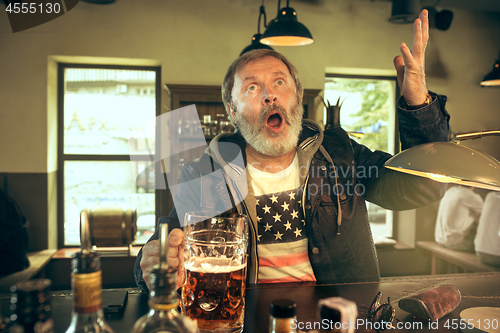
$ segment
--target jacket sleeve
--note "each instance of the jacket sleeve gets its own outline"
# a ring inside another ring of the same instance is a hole
[[[363,173],[365,177],[358,179],[364,186],[365,196],[367,200],[387,209],[396,210],[412,209],[426,205],[438,200],[444,195],[447,185],[432,180],[387,169],[383,165],[392,155],[378,151],[372,152],[366,147],[352,142],[357,167],[366,170],[373,170],[375,172]],[[430,92],[433,99],[430,105],[416,110],[406,110],[402,96],[398,102],[398,112],[400,137],[403,150],[420,144],[443,141],[448,141],[449,121],[450,116],[445,108],[446,97]]]

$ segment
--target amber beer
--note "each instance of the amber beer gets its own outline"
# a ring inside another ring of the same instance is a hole
[[[230,329],[232,328],[243,327],[244,313],[244,299],[246,283],[245,279],[246,275],[246,264],[235,266],[229,266],[217,265],[216,260],[208,258],[195,265],[186,265],[186,282],[182,288],[182,306],[183,314],[193,319],[196,319],[201,330],[211,330],[225,328]]]

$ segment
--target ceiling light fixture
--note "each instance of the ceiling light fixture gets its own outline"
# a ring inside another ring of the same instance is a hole
[[[404,24],[413,23],[418,17],[421,9],[419,0],[392,0],[392,10],[391,17],[387,20],[391,23],[398,24]]]
[[[280,4],[281,0],[278,0],[278,13],[276,18],[272,20],[262,37],[261,42],[268,45],[279,46],[299,46],[312,44],[314,41],[310,32],[304,25],[297,20],[297,13],[293,8],[289,7],[289,0],[287,0],[287,4],[285,8],[280,8]]]
[[[496,87],[500,86],[500,51],[499,54],[498,58],[494,64],[493,67],[492,71],[485,76],[481,83],[481,86],[488,87]]]
[[[240,56],[245,53],[251,50],[260,49],[268,49],[273,50],[271,47],[265,44],[261,43],[262,34],[260,34],[261,17],[263,16],[264,18],[264,28],[268,27],[267,26],[266,21],[266,16],[264,4],[264,0],[263,0],[260,9],[258,21],[258,33],[254,35],[253,35],[251,44],[244,49],[243,50],[240,54]]]

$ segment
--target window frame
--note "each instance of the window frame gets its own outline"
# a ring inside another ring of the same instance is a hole
[[[334,70],[325,72],[325,80],[328,78],[341,78],[352,79],[375,80],[379,80],[394,81],[395,85],[395,98],[394,102],[395,108],[394,125],[394,140],[393,144],[394,148],[394,152],[389,154],[398,154],[401,150],[400,139],[398,121],[398,114],[397,103],[401,95],[400,87],[399,86],[396,73],[392,74],[383,75],[371,74],[354,74],[338,73]],[[399,222],[399,215],[397,212],[393,212],[392,217],[392,235],[387,238],[397,239],[400,230],[398,228]],[[356,69],[356,73],[360,73],[364,70],[360,69]]]
[[[101,161],[105,162],[130,161],[130,155],[126,154],[109,155],[97,154],[64,154],[64,98],[65,68],[93,69],[132,70],[140,70],[155,71],[155,117],[161,116],[161,96],[162,92],[161,81],[161,66],[114,65],[98,64],[67,63],[59,62],[57,65],[57,133],[58,137],[57,144],[57,164],[58,168],[57,173],[57,242],[58,248],[65,248],[74,247],[74,245],[65,245],[65,235],[64,224],[65,220],[64,197],[64,167],[65,161]],[[155,139],[155,154],[151,155],[134,155],[135,160],[151,161],[152,159],[157,160],[157,156],[161,151],[160,129],[156,128]],[[159,190],[155,188],[155,222],[158,218],[159,194]],[[157,171],[156,177],[162,174]]]

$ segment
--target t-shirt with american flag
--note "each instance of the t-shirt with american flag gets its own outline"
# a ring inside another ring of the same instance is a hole
[[[298,282],[303,281],[316,281],[308,256],[308,240],[306,235],[305,222],[301,205],[301,197],[298,159],[296,155],[290,166],[282,171],[275,173],[264,172],[248,164],[248,170],[256,201],[256,207],[258,223],[258,244],[257,248],[259,261],[258,283]]]

